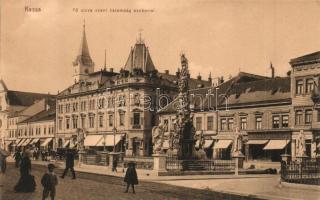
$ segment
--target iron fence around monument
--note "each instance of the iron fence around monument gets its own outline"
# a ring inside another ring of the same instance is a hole
[[[167,156],[166,163],[166,169],[169,171],[214,171],[219,172],[219,171],[223,172],[227,171],[231,171],[235,170],[235,166],[236,164],[234,160],[219,160],[215,159],[195,160],[192,159],[188,160],[182,160],[177,158],[179,157],[175,156]]]
[[[304,160],[300,162],[298,161],[294,161],[286,162],[282,161],[281,164],[281,180],[290,183],[308,184],[311,185],[320,185],[320,159],[314,160],[316,159],[311,159],[313,160]]]
[[[136,156],[125,156],[123,159],[123,164],[125,168],[127,167],[129,162],[134,162],[137,169],[143,169],[152,170],[154,165],[153,158],[154,157],[150,157],[140,156],[142,157]]]

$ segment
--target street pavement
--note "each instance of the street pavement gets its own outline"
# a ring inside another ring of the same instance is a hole
[[[57,193],[56,200],[83,200],[128,199],[153,199],[157,200],[170,199],[223,199],[256,199],[258,198],[244,197],[241,196],[216,192],[205,189],[206,190],[193,189],[165,184],[144,181],[140,181],[138,186],[136,188],[136,194],[128,193],[124,193],[125,185],[122,178],[104,175],[105,176],[91,173],[84,173],[78,172],[75,180],[71,179],[71,175],[69,171],[69,175],[63,179],[59,178],[59,183],[57,187]],[[42,189],[40,182],[42,176],[46,169],[44,165],[37,165],[33,164],[31,173],[35,176],[36,183],[37,185],[36,192],[32,193],[14,193],[13,188],[17,182],[19,177],[19,170],[13,166],[13,163],[9,163],[7,170],[5,175],[1,175],[1,184],[0,188],[1,200],[32,200],[41,199]],[[58,175],[62,173],[62,169],[56,169]]]

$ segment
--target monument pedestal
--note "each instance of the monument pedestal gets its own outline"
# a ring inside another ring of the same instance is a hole
[[[291,161],[291,155],[287,154],[282,154],[281,156],[281,160],[287,164],[287,163]]]
[[[108,153],[109,155],[109,167],[111,171],[113,167],[113,163],[115,159],[116,159],[119,154],[118,152],[112,152]]]
[[[158,176],[162,174],[163,173],[167,172],[166,167],[166,154],[153,154],[152,157],[153,155],[154,163],[153,170],[155,171]]]
[[[235,161],[236,162],[235,165],[235,175],[239,175],[239,168],[243,168],[243,164],[245,157],[242,153],[243,152],[237,151],[239,152],[234,152],[232,155],[232,157]]]
[[[81,150],[78,152],[79,156],[78,166],[81,167],[81,163],[82,164],[84,160],[84,156],[85,152],[84,150]]]
[[[102,161],[104,166],[108,166],[108,160],[109,160],[108,156],[109,152],[105,151],[104,151],[102,152],[101,153],[101,161]]]

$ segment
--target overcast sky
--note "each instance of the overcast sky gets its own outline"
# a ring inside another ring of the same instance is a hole
[[[75,58],[79,48],[83,21],[85,17],[87,37],[90,53],[96,65],[96,71],[103,67],[104,59],[104,49],[107,49],[107,68],[113,67],[117,71],[124,65],[129,54],[130,48],[134,45],[139,34],[139,29],[143,29],[142,36],[149,49],[154,63],[159,71],[169,70],[174,73],[180,65],[179,53],[185,52],[188,59],[191,73],[194,78],[199,72],[206,80],[210,71],[213,77],[235,75],[240,71],[270,76],[270,61],[275,66],[277,75],[284,76],[290,68],[289,59],[320,50],[320,1],[299,1],[259,0],[239,1],[197,0],[120,1],[80,0],[74,1],[57,0],[53,1],[43,0],[28,0],[22,1],[2,0],[1,5],[1,68],[0,75],[5,81],[8,87],[13,90],[56,93],[73,83],[72,72],[72,62]],[[74,12],[72,8],[111,9],[154,9],[153,13],[88,13]],[[25,7],[41,7],[41,12],[25,12]]]

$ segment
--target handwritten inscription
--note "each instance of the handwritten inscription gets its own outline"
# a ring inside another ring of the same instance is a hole
[[[152,13],[156,11],[153,9],[139,9],[121,8],[73,8],[72,11],[78,13],[78,12],[85,13]]]

